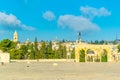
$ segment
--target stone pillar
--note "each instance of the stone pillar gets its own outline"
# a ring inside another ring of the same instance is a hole
[[[93,62],[95,62],[94,56],[92,56],[93,58]]]
[[[120,61],[120,55],[118,53],[118,61]]]
[[[117,54],[115,55],[116,61],[117,63],[118,60],[118,55]]]
[[[87,54],[85,54],[85,62],[87,62]]]
[[[79,49],[75,48],[75,62],[79,62]]]
[[[107,56],[108,62],[109,62],[113,61],[111,59],[111,50],[109,48],[107,51]]]
[[[102,56],[99,56],[100,60],[100,62],[102,62],[101,57]]]

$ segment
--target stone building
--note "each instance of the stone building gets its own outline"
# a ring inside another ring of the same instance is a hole
[[[10,54],[9,53],[5,53],[1,51],[0,52],[0,63],[9,63],[10,61]]]
[[[104,52],[106,52],[107,57],[107,61],[109,62],[114,61],[120,61],[120,53],[118,53],[117,45],[108,44],[108,45],[103,44],[103,45],[88,44],[86,43],[87,44],[83,43],[79,43],[81,44],[76,44],[75,47],[75,62],[79,62],[80,58],[80,50],[84,50],[85,52],[85,62],[87,62],[88,58],[91,57],[94,59],[92,61],[94,62],[96,58],[96,57],[100,59],[101,62],[101,57]]]

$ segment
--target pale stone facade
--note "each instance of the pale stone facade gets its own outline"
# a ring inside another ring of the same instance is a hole
[[[10,54],[9,53],[5,53],[1,51],[0,52],[0,62],[5,63],[9,63],[10,61]]]
[[[117,53],[118,49],[117,51],[117,45],[99,45],[89,44],[79,43],[81,44],[77,44],[75,47],[75,62],[79,62],[80,56],[79,57],[80,53],[80,49],[81,51],[83,49],[85,52],[85,61],[87,61],[88,56],[92,57],[91,56],[93,57],[93,61],[94,63],[94,59],[97,55],[100,59],[101,62],[101,57],[103,50],[106,50],[107,54],[107,56],[108,62],[115,61],[119,61],[120,60],[120,56],[118,52]],[[87,54],[87,50],[89,50],[89,49],[93,51],[95,53],[91,54]]]

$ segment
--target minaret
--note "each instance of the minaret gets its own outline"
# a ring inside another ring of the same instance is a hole
[[[79,32],[78,37],[78,43],[81,43],[81,32]]]
[[[18,42],[18,34],[16,30],[14,33],[13,40],[14,42]]]

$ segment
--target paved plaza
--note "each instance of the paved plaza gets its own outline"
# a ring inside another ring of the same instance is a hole
[[[12,63],[1,65],[0,66],[0,80],[120,80],[120,63],[82,63],[66,62],[29,62],[31,63],[23,62],[12,62]]]

